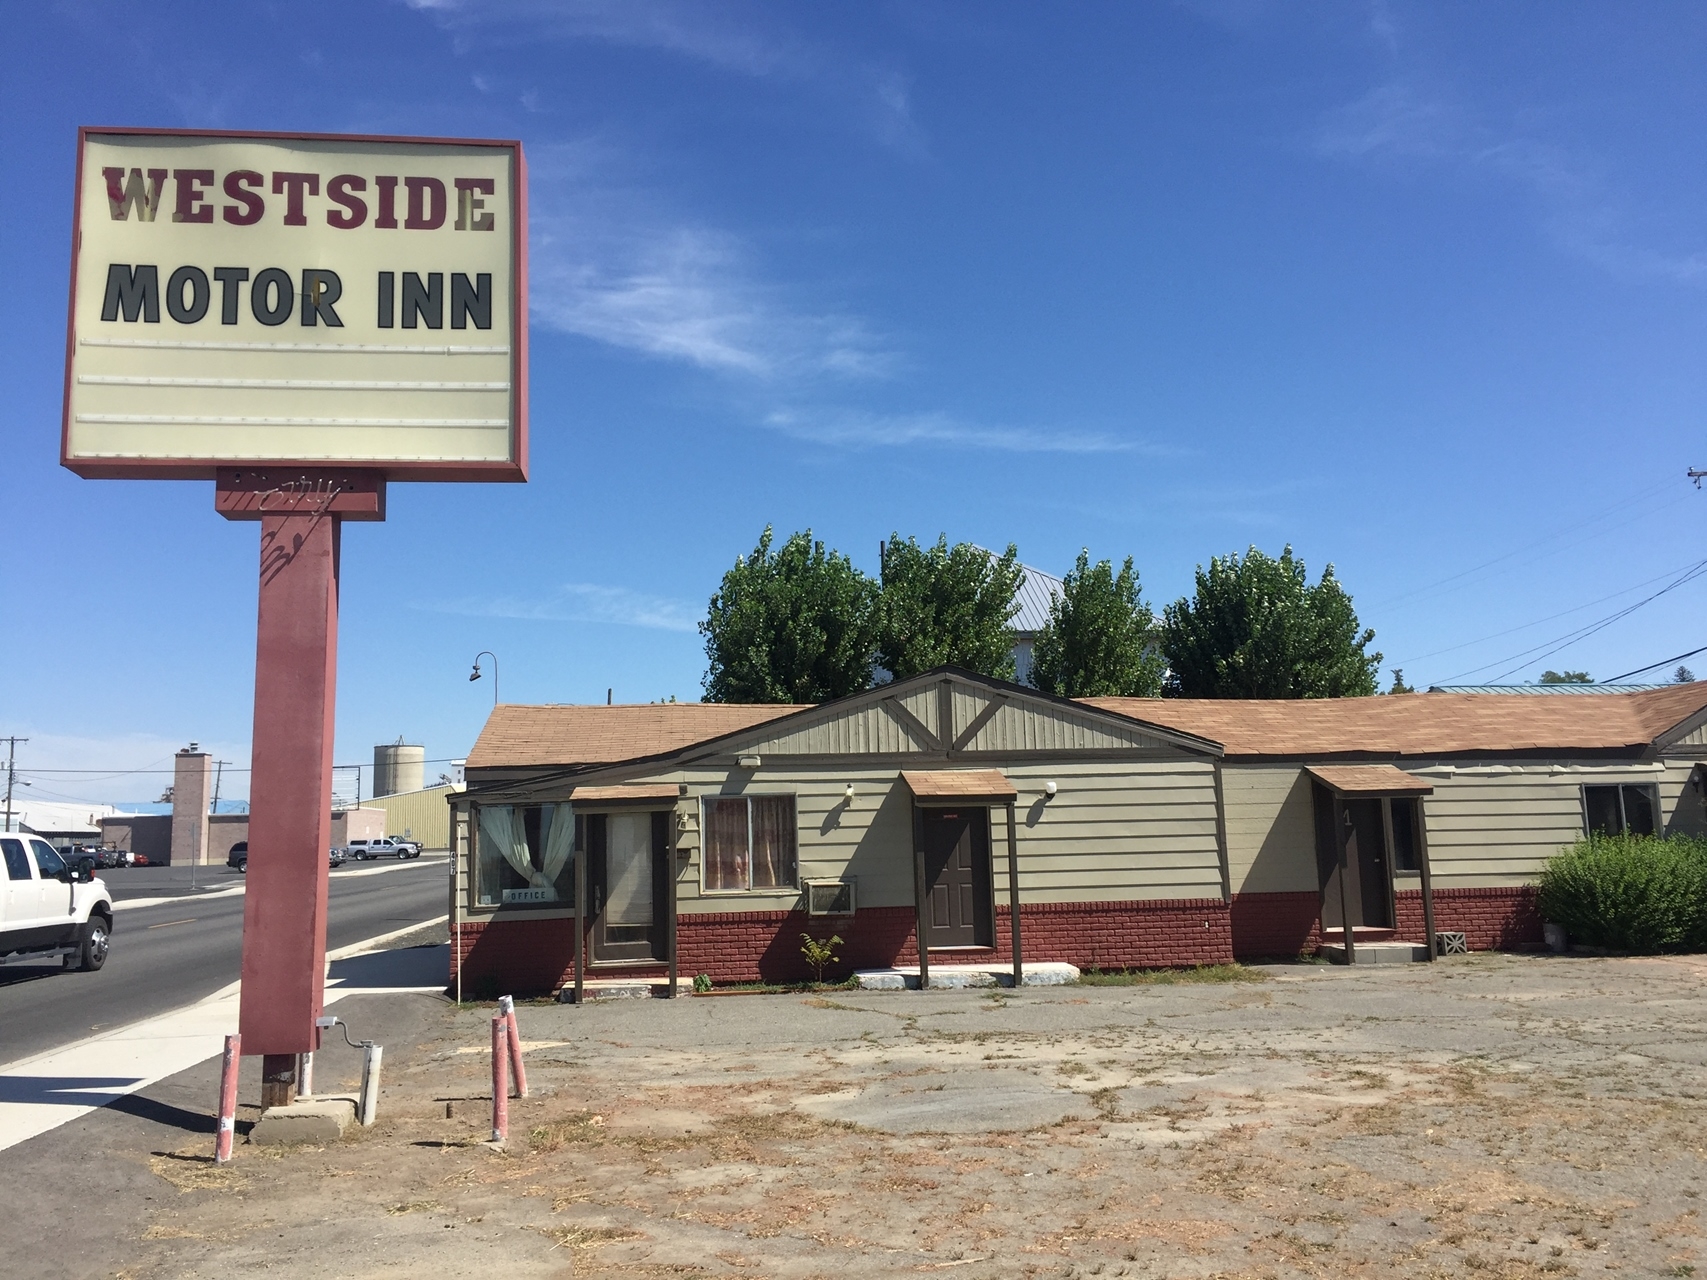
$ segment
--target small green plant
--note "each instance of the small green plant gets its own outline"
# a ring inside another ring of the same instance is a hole
[[[1588,944],[1637,953],[1700,951],[1707,948],[1707,841],[1679,835],[1667,837],[1595,834],[1563,850],[1544,867],[1539,890],[1539,905],[1545,919],[1564,926],[1570,937]]]
[[[697,993],[709,992],[713,986],[712,979],[708,973],[700,973],[693,978],[693,990]]]
[[[802,933],[801,953],[814,973],[816,982],[822,983],[824,968],[835,961],[835,948],[842,944],[842,938],[832,935],[828,940],[821,942],[815,939],[808,933]]]

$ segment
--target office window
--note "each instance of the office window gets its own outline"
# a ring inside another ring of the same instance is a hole
[[[797,841],[795,799],[792,795],[706,798],[703,803],[702,826],[703,854],[703,888],[708,892],[729,892],[791,888],[797,884]]]
[[[573,906],[574,894],[574,856],[576,845],[576,819],[569,804],[527,806],[480,805],[476,830],[477,904],[484,906]]]
[[[1618,785],[1584,785],[1583,792],[1585,827],[1589,834],[1626,834],[1650,836],[1656,834],[1658,805],[1653,786],[1645,784],[1622,784]]]

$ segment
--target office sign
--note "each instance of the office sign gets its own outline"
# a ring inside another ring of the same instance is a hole
[[[526,473],[525,167],[518,142],[86,128],[80,131],[62,444],[62,464],[84,477],[210,478],[235,466],[354,468],[396,480],[525,480]]]

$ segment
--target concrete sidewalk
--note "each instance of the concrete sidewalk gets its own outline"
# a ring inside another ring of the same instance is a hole
[[[181,1009],[0,1066],[0,1152],[52,1130],[223,1052],[224,1037],[237,1029],[240,984],[232,984],[213,995]],[[328,953],[329,973],[324,999],[328,1006],[351,995],[402,992],[442,992],[448,970],[448,946],[387,951],[385,945],[439,924],[426,921]]]

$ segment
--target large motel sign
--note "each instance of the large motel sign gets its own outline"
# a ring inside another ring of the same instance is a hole
[[[526,473],[525,167],[519,142],[84,128],[79,137],[61,461],[83,478],[213,479],[216,510],[227,518],[260,522],[259,619],[240,1029],[245,1053],[263,1055],[263,1102],[289,1101],[296,1055],[318,1047],[324,965],[341,520],[384,520],[387,481],[525,481]]]

